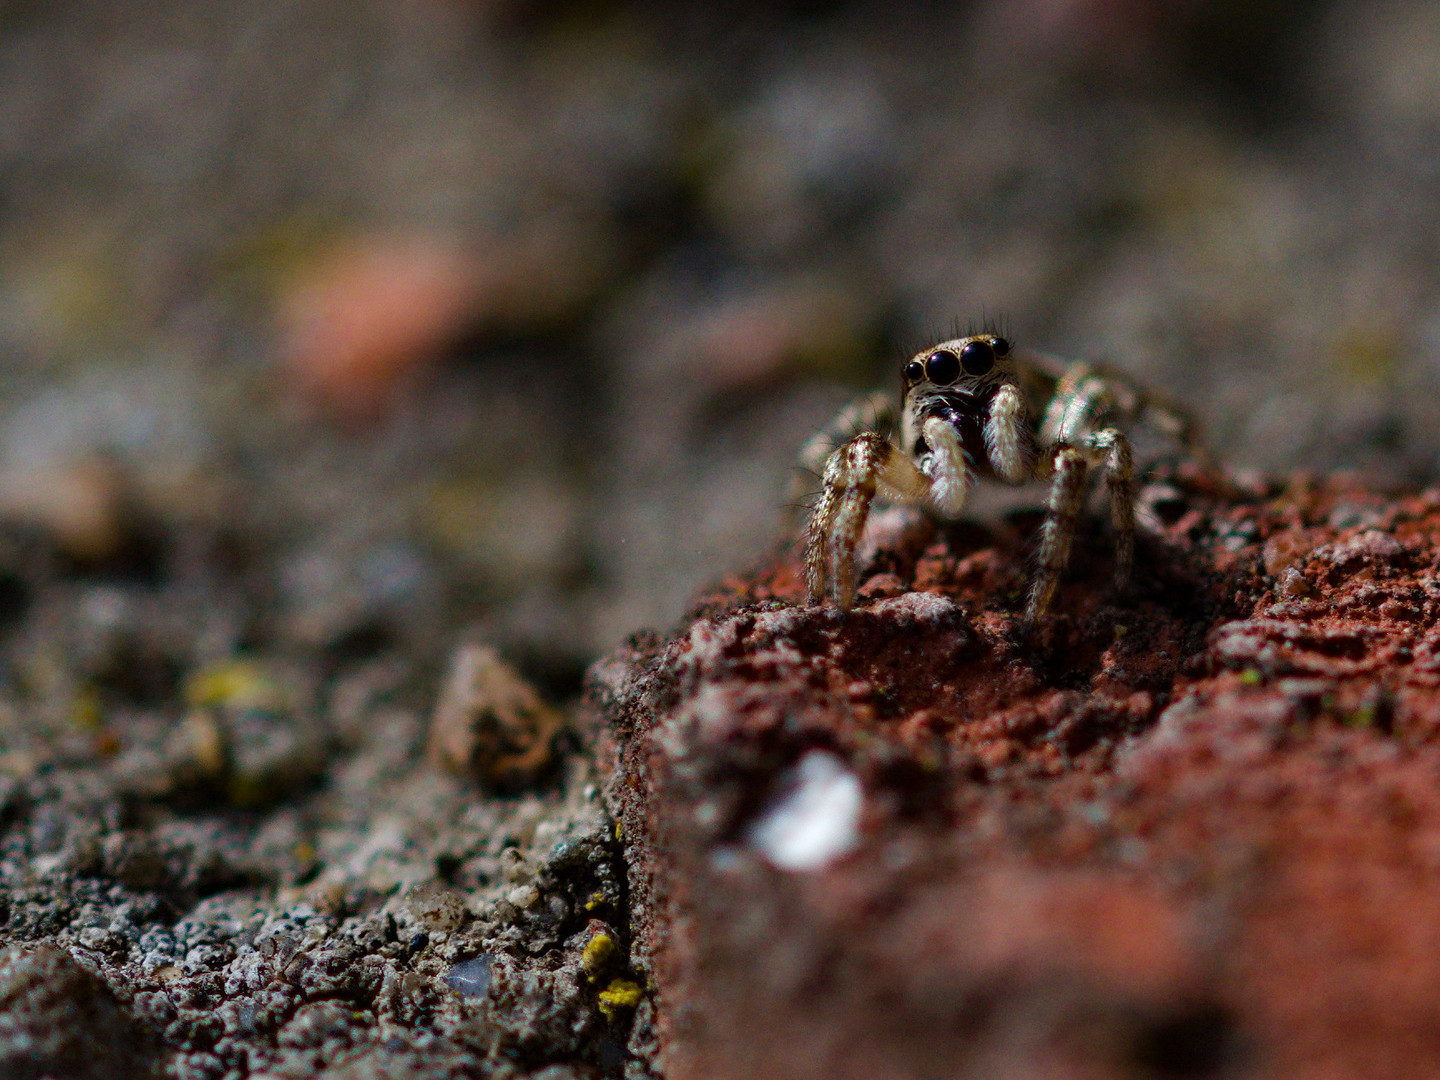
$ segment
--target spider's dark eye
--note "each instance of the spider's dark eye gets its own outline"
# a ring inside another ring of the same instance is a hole
[[[912,360],[905,367],[903,373],[903,378],[907,384],[912,384],[917,383],[923,379],[925,374],[925,366],[921,364],[918,360]]]
[[[928,357],[925,366],[925,372],[929,379],[936,384],[947,385],[954,382],[959,376],[961,368],[961,360],[955,353],[949,350],[938,350]]]
[[[991,340],[992,347],[996,356],[1002,358],[1009,354],[1011,346],[1007,339],[1001,337],[997,337]]]
[[[960,359],[966,373],[973,376],[982,376],[990,372],[994,364],[995,356],[995,351],[988,342],[981,340],[973,340],[964,346],[960,353]]]

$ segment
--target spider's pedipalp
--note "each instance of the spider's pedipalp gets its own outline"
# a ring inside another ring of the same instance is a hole
[[[1084,455],[1074,447],[1062,446],[1054,453],[1052,466],[1053,474],[1045,521],[1042,527],[1040,546],[1024,619],[1027,624],[1033,624],[1047,609],[1067,563],[1079,513],[1083,505],[1087,465]]]
[[[961,514],[973,480],[973,472],[968,465],[959,435],[952,424],[940,418],[931,418],[922,425],[923,435],[931,451],[927,473],[928,479],[928,491],[920,490],[916,494],[925,499],[930,507],[942,517],[953,520]]]
[[[1006,384],[997,389],[990,405],[990,414],[984,430],[987,455],[992,466],[1002,479],[1013,484],[1020,484],[1031,478],[1035,465],[1034,443],[1022,393],[1016,385]]]

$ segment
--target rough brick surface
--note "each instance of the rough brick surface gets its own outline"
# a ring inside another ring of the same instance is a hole
[[[1389,499],[1347,481],[1233,485],[1171,475],[1141,493],[1153,520],[1131,597],[1107,593],[1108,542],[1095,524],[1039,633],[1024,641],[1016,623],[1030,521],[946,531],[893,516],[870,556],[861,607],[847,615],[803,606],[793,555],[710,596],[675,639],[641,638],[592,673],[592,700],[610,724],[611,802],[628,840],[639,963],[654,980],[659,1058],[668,1077],[1409,1076],[1440,1070],[1440,550],[1440,494]],[[812,869],[782,869],[758,825],[782,805],[815,750],[859,781],[862,798],[852,840]]]

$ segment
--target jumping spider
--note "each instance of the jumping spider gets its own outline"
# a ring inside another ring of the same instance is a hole
[[[829,600],[842,610],[851,608],[857,588],[855,554],[873,499],[920,505],[944,520],[958,519],[977,476],[1017,485],[1049,478],[1050,491],[1024,618],[1028,626],[1045,613],[1067,564],[1091,466],[1103,468],[1116,540],[1114,585],[1123,590],[1132,570],[1135,532],[1134,457],[1130,440],[1116,425],[1145,421],[1189,450],[1196,449],[1188,416],[1123,377],[1082,363],[1066,364],[1038,353],[1021,353],[996,333],[951,338],[918,353],[903,366],[898,423],[893,403],[878,394],[846,410],[803,449],[801,465],[823,474],[823,490],[811,514],[806,534],[805,571],[810,602]],[[874,411],[874,424],[849,438],[864,411]]]

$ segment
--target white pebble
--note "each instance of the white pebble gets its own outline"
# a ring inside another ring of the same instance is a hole
[[[783,795],[770,804],[749,828],[747,842],[777,868],[793,871],[817,870],[855,848],[864,793],[859,780],[836,755],[814,750],[803,756],[788,779]]]

